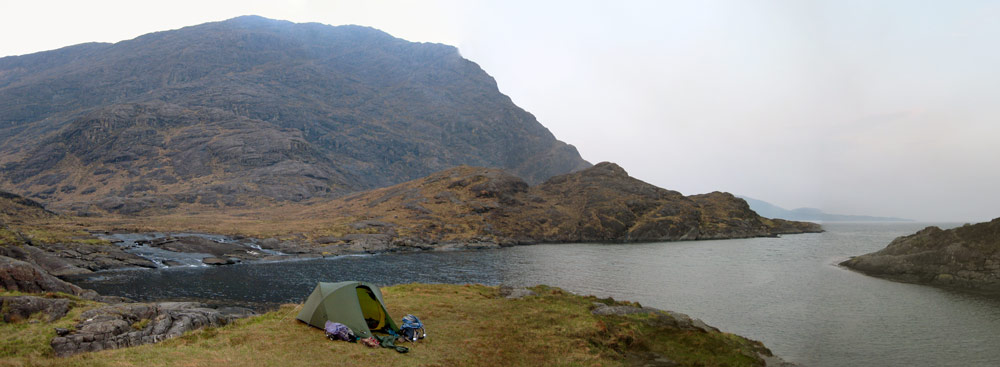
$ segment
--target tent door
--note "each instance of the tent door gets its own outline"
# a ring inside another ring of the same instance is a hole
[[[374,294],[368,287],[362,286],[356,287],[358,302],[365,320],[370,330],[379,330],[386,327],[386,315],[380,303],[376,298]]]

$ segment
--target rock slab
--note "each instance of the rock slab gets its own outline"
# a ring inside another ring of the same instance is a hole
[[[228,313],[219,310],[207,308],[202,303],[190,302],[165,302],[163,303],[134,303],[110,305],[84,312],[80,317],[82,321],[77,324],[74,331],[53,338],[51,345],[56,355],[62,357],[80,353],[128,347],[154,343],[181,335],[186,332],[206,327],[224,326],[235,319],[253,314],[241,309],[240,312]]]

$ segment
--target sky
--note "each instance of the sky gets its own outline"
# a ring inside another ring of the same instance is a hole
[[[924,221],[980,222],[1000,216],[1000,120],[1000,1],[845,0],[817,1],[479,1],[185,1],[0,1],[0,56],[26,54],[86,42],[117,42],[148,33],[252,14],[297,22],[367,25],[411,41],[452,44],[497,80],[499,88],[561,140],[574,145],[588,162],[617,162],[635,178],[686,194],[725,191],[766,201],[785,208],[814,207],[831,213],[903,217]]]

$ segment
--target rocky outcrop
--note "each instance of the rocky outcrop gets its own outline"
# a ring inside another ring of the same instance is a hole
[[[52,275],[61,276],[90,273],[94,271],[135,267],[155,268],[156,264],[142,257],[127,252],[123,249],[112,244],[68,243],[37,243],[33,245],[24,244],[0,246],[0,255],[33,263],[37,265]]]
[[[595,302],[594,304],[595,308],[590,312],[595,315],[615,315],[638,314],[650,314],[654,315],[659,323],[683,330],[695,330],[710,333],[720,333],[719,329],[708,325],[699,319],[692,318],[685,314],[677,312],[660,310],[652,307],[642,307],[630,305],[609,305],[605,303]]]
[[[1000,217],[989,222],[966,225],[946,230],[931,226],[911,235],[896,238],[885,249],[872,253],[855,257],[840,264],[870,275],[903,281],[992,292],[1000,292]]]
[[[124,297],[102,296],[93,290],[83,289],[73,284],[64,281],[49,274],[44,270],[34,264],[0,255],[0,289],[29,293],[36,293],[59,292],[77,296],[89,300],[108,303],[128,301]]]
[[[33,264],[3,256],[0,256],[0,286],[7,290],[29,293],[60,292],[75,295],[82,295],[87,292],[79,287],[59,279],[49,274]]]
[[[168,302],[164,303],[134,303],[110,305],[87,311],[80,315],[81,322],[76,325],[74,331],[65,331],[50,342],[56,355],[62,357],[80,353],[128,347],[154,343],[181,335],[186,332],[205,327],[223,326],[239,317],[245,317],[253,313],[242,309],[227,314],[215,309],[206,308],[203,304],[191,302]]]
[[[764,219],[771,229],[771,234],[790,234],[813,233],[819,233],[824,231],[821,225],[816,223],[786,220],[777,218]]]
[[[619,165],[605,162],[578,172],[553,177],[539,185],[531,186],[517,177],[500,170],[472,167],[459,167],[436,173],[425,178],[382,189],[365,192],[317,205],[312,209],[319,213],[335,213],[346,218],[365,218],[383,223],[377,226],[342,225],[346,235],[322,238],[322,245],[329,249],[350,249],[366,251],[420,249],[483,248],[535,243],[594,242],[642,242],[757,237],[790,233],[821,232],[822,228],[817,224],[766,219],[751,210],[746,202],[727,193],[716,192],[708,194],[687,196],[646,183],[631,177]]]
[[[2,296],[0,299],[0,315],[4,322],[10,323],[27,319],[34,314],[41,312],[47,315],[48,322],[55,321],[65,316],[68,312],[70,308],[70,301],[66,299],[56,298],[48,298],[33,296]]]
[[[247,247],[237,243],[221,242],[202,237],[194,236],[168,236],[152,241],[149,245],[152,247],[161,248],[165,250],[184,253],[198,253],[209,254],[216,258],[227,258],[232,257],[248,259],[257,258],[262,254],[255,253]]]
[[[603,302],[594,302],[591,313],[600,316],[618,316],[634,314],[648,314],[652,316],[646,322],[661,328],[679,330],[683,331],[715,334],[722,333],[719,329],[709,325],[701,320],[682,313],[631,304],[624,304],[613,301],[609,303]],[[757,348],[750,351],[763,361],[766,366],[797,367],[798,365],[784,361],[781,357],[775,355],[760,342],[753,342]],[[651,366],[671,366],[678,365],[659,355],[644,356],[640,355],[633,355],[628,358],[640,360],[634,365]]]
[[[202,262],[207,265],[229,265],[237,263],[234,259],[229,258],[207,257],[203,259],[202,258]]]
[[[51,275],[62,276],[86,273],[99,270],[129,267],[156,267],[153,263],[143,258],[126,252],[122,249],[107,243],[102,243],[95,238],[73,232],[67,235],[60,232],[60,239],[35,240],[32,236],[21,233],[26,229],[44,234],[50,229],[34,223],[56,218],[56,214],[48,210],[40,203],[9,193],[0,191],[0,255],[28,262],[37,265]]]

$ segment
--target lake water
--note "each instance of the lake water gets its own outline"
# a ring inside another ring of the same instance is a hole
[[[548,284],[578,293],[636,301],[648,306],[687,313],[721,329],[759,340],[785,359],[808,366],[1000,366],[1000,299],[884,280],[849,271],[835,264],[849,257],[881,249],[895,237],[915,232],[928,224],[912,223],[827,223],[827,233],[751,239],[637,244],[579,244],[537,245],[491,250],[350,256],[328,259],[206,267],[105,272],[74,279],[75,283],[108,295],[120,295],[139,300],[184,299],[216,299],[238,303],[301,302],[318,281],[362,280],[384,285],[412,282],[469,283],[527,285]]]

